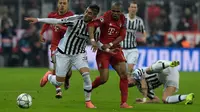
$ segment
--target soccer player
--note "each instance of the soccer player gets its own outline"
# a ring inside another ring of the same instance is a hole
[[[133,73],[131,77],[129,77],[129,85],[130,87],[136,85],[137,85],[138,90],[143,94],[144,98],[138,98],[137,97],[136,102],[141,103],[157,103],[160,101],[158,97],[156,95],[155,97],[154,89],[158,88],[161,84],[162,86],[163,84],[164,88],[162,99],[163,103],[166,103],[171,104],[180,102],[185,101],[185,104],[191,104],[193,103],[194,93],[187,94],[183,95],[172,95],[179,90],[179,71],[175,67],[179,65],[179,61],[172,61],[160,60],[156,62],[149,67],[141,68],[136,69]],[[151,100],[147,100],[147,96],[149,99]]]
[[[43,35],[44,32],[50,28],[52,29],[53,33],[53,37],[51,43],[51,47],[50,49],[51,51],[52,62],[54,65],[55,61],[55,55],[54,55],[57,48],[59,42],[63,37],[65,33],[67,28],[66,25],[62,24],[64,25],[56,25],[44,24],[40,33],[41,37],[41,39],[39,40],[43,41],[45,40],[42,35]],[[49,13],[48,16],[48,18],[62,18],[72,16],[74,15],[72,11],[69,11],[68,6],[69,8],[69,0],[58,0],[57,7],[57,11]],[[56,98],[62,98],[62,94],[60,86],[56,86]],[[51,70],[47,71],[46,74],[55,74],[55,65],[53,69],[52,67]],[[69,88],[69,81],[68,79],[70,78],[66,78],[65,83],[65,84],[64,88],[67,89]],[[67,74],[67,75],[65,76],[70,77],[72,73],[71,69]],[[43,87],[42,83],[40,83],[40,86]]]
[[[121,11],[121,4],[118,2],[114,2],[116,3],[113,3],[110,11],[105,12],[105,14],[101,17],[89,23],[88,28],[92,46],[95,51],[97,48],[97,44],[95,40],[94,39],[94,32],[96,27],[100,27],[101,33],[99,38],[99,42],[104,45],[102,45],[101,49],[102,50],[98,49],[96,57],[97,64],[100,75],[100,76],[96,78],[92,84],[92,88],[94,89],[99,86],[107,82],[109,75],[109,64],[111,64],[114,69],[118,74],[120,77],[120,84],[121,98],[121,102],[120,107],[123,108],[132,108],[132,106],[130,106],[125,102],[127,102],[128,92],[128,83],[124,56],[121,48],[119,43],[125,38],[126,29],[125,28],[125,18]],[[112,49],[117,49],[114,54],[108,53],[106,53]]]
[[[25,20],[32,22],[30,23],[44,22],[50,24],[66,24],[68,27],[64,36],[59,43],[57,50],[55,54],[56,62],[56,76],[51,74],[45,74],[45,75],[42,80],[42,86],[44,86],[48,81],[51,83],[56,86],[61,86],[65,80],[66,73],[68,72],[72,65],[73,65],[78,69],[81,74],[83,78],[84,83],[85,99],[85,103],[87,108],[96,108],[91,101],[91,96],[92,84],[90,76],[85,47],[86,49],[86,42],[89,38],[87,27],[88,22],[93,21],[91,20],[95,19],[98,14],[100,9],[99,6],[95,5],[90,5],[85,11],[83,15],[79,15],[73,16],[66,18],[61,19],[47,18],[25,18]]]
[[[127,61],[128,74],[130,75],[132,73],[134,66],[137,63],[139,54],[138,52],[136,39],[136,34],[137,32],[141,32],[142,33],[144,37],[143,36],[144,43],[146,39],[146,34],[144,26],[143,21],[140,17],[136,16],[137,10],[138,10],[138,6],[136,2],[132,1],[134,2],[130,2],[128,10],[128,14],[125,14],[126,20],[126,35],[125,39],[121,42],[121,47],[122,45],[124,55]]]

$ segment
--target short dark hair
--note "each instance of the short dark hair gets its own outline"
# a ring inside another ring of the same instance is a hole
[[[87,7],[90,8],[92,11],[94,15],[98,15],[99,11],[100,11],[100,7],[98,5],[94,4],[90,5]]]
[[[129,5],[134,4],[138,4],[136,0],[132,0],[134,1],[130,1],[129,4]]]

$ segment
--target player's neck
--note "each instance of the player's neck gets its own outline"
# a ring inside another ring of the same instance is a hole
[[[60,15],[63,15],[69,11],[67,10],[64,12],[62,12],[58,11],[59,16]]]
[[[134,14],[129,14],[131,13],[128,14],[130,19],[133,19],[137,16]]]

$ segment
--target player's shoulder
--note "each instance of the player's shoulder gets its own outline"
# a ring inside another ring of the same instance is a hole
[[[67,17],[68,20],[71,21],[76,20],[83,19],[84,15],[75,15]]]
[[[136,19],[143,21],[143,19],[141,17],[137,16],[136,15]]]
[[[54,12],[50,12],[48,15],[48,18],[51,18],[57,15],[57,12],[56,11],[52,11]]]
[[[110,9],[109,11],[107,11],[102,15],[105,17],[111,16],[112,13]]]
[[[125,18],[126,16],[127,15],[122,13],[120,16],[121,18]]]
[[[67,16],[73,16],[74,14],[74,12],[70,10],[64,14]]]

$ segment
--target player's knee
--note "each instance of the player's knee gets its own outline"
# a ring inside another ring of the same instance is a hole
[[[128,77],[126,76],[128,76],[127,73],[128,72],[123,72],[123,71],[118,75],[120,75],[120,79],[128,79]]]
[[[60,77],[56,76],[56,81],[59,82],[64,82],[65,81],[65,77]]]

